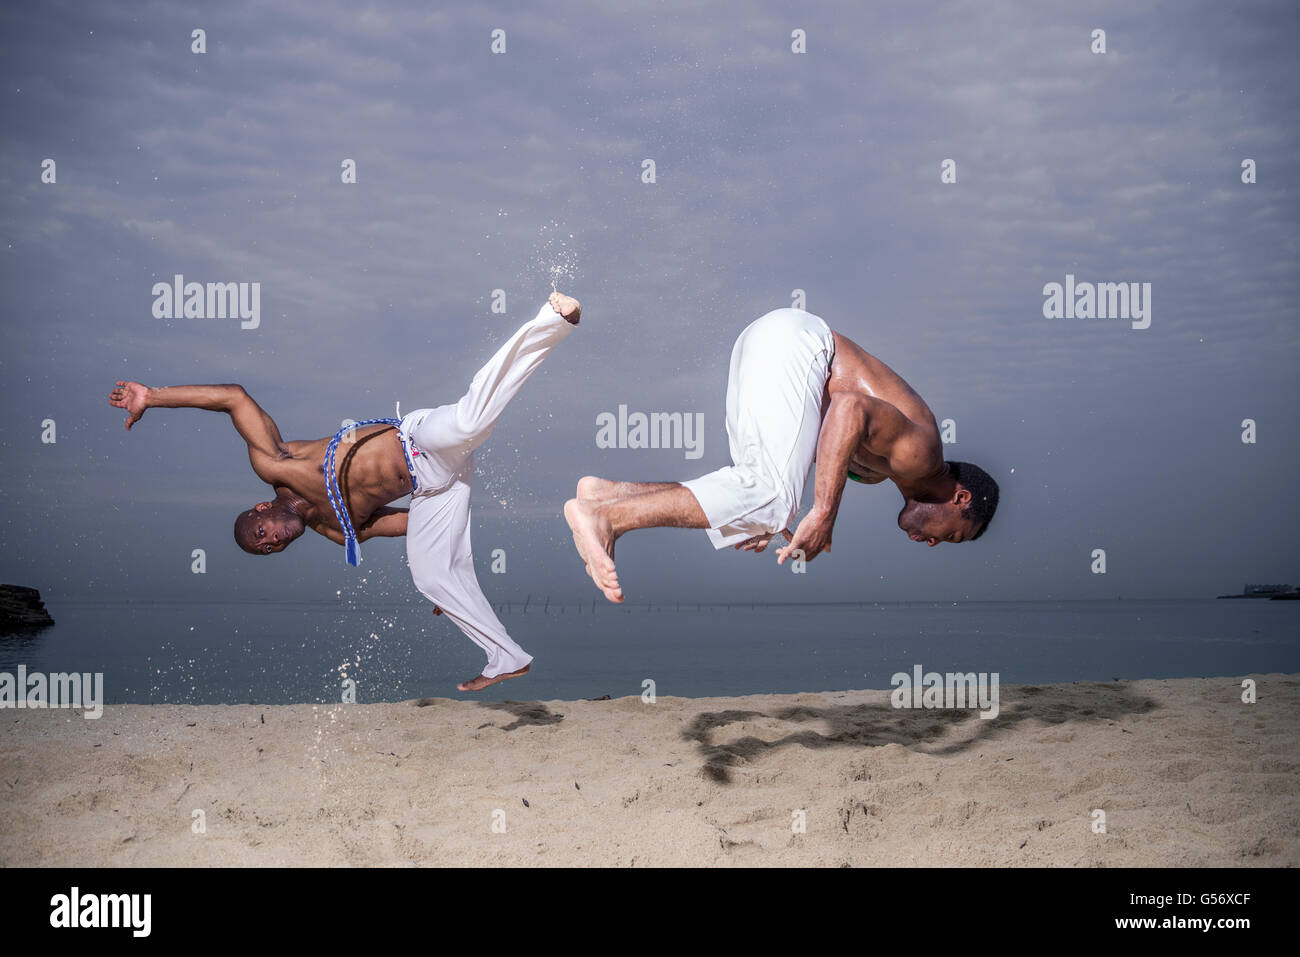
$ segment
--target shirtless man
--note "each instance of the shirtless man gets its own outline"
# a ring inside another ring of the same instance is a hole
[[[488,664],[478,676],[457,686],[460,691],[475,691],[528,672],[532,658],[508,636],[479,587],[472,560],[469,519],[474,449],[486,440],[507,404],[555,345],[565,338],[580,321],[580,304],[574,299],[554,292],[535,318],[520,328],[476,375],[465,395],[454,404],[411,412],[400,420],[380,420],[341,431],[332,438],[284,442],[276,425],[240,385],[202,385],[150,388],[135,382],[117,382],[109,404],[128,411],[128,431],[148,408],[196,408],[227,413],[246,444],[253,471],[274,489],[275,499],[258,503],[237,517],[233,533],[242,550],[257,555],[281,552],[308,529],[346,547],[349,564],[360,562],[359,542],[378,536],[406,536],[408,562],[415,586],[487,654]],[[411,494],[410,510],[390,507],[387,503]]]
[[[614,562],[615,541],[630,530],[664,526],[706,529],[715,547],[762,552],[778,531],[789,543],[778,551],[778,564],[791,557],[811,560],[830,547],[837,511],[848,478],[873,485],[890,479],[905,500],[897,524],[913,541],[930,544],[971,541],[982,535],[998,506],[998,485],[986,472],[969,463],[945,462],[935,417],[921,397],[892,369],[810,313],[786,308],[767,313],[742,331],[732,352],[727,394],[727,428],[734,465],[687,482],[635,483],[584,477],[563,510],[588,573],[610,602],[625,600]],[[790,530],[813,461],[817,462],[814,505],[792,534]]]

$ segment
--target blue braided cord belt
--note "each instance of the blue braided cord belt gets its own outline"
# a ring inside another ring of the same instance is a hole
[[[402,420],[391,418],[376,418],[345,426],[335,433],[328,445],[325,453],[324,470],[327,495],[339,525],[345,536],[346,560],[352,566],[358,566],[361,558],[358,539],[339,490],[335,465],[336,449],[343,437],[358,428],[374,425],[400,426]],[[399,431],[413,492],[418,490],[413,463],[405,438]]]

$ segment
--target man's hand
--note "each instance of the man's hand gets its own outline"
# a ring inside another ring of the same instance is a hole
[[[128,414],[124,427],[128,430],[142,417],[143,413],[149,406],[148,402],[149,388],[137,382],[129,381],[118,381],[115,388],[110,394],[109,399],[112,406],[127,410]]]
[[[831,535],[834,524],[834,517],[815,508],[802,519],[789,545],[778,551],[778,564],[783,564],[786,558],[800,559],[810,561],[823,551],[829,552],[831,548]]]
[[[739,550],[752,551],[756,553],[761,553],[766,549],[771,540],[778,533],[768,533],[755,536],[734,546],[734,550]],[[792,534],[786,529],[782,529],[780,534],[784,536],[788,542],[793,540]]]

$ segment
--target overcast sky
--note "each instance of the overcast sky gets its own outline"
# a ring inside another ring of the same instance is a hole
[[[730,344],[748,322],[806,290],[807,308],[896,368],[958,432],[947,457],[980,463],[1002,483],[1002,509],[979,543],[925,549],[894,526],[901,499],[891,485],[847,488],[831,552],[795,576],[772,556],[713,552],[702,531],[641,531],[619,543],[619,569],[630,601],[1208,597],[1252,581],[1299,581],[1296,414],[1298,394],[1297,7],[1294,3],[883,3],[828,5],[737,3],[382,4],[314,2],[8,4],[0,15],[0,199],[4,303],[0,453],[5,485],[0,580],[37,586],[49,597],[318,599],[366,582],[372,596],[415,600],[398,541],[368,542],[362,572],[345,566],[341,549],[313,535],[264,560],[240,553],[229,531],[237,511],[268,497],[223,415],[153,409],[129,435],[105,397],[116,378],[156,385],[239,381],[274,416],[286,438],[316,438],[356,419],[455,401],[480,363],[545,300],[553,276],[585,306],[581,325],[526,386],[479,457],[474,547],[489,598],[593,598],[559,511],[581,474],[678,481],[728,464],[723,401]],[[261,322],[154,318],[152,285],[179,273],[196,282],[261,282]],[[1151,323],[1043,317],[1044,285],[1070,275],[1081,281],[1151,283]],[[704,413],[704,451],[598,449],[596,417],[623,404],[633,411]],[[491,549],[506,549],[507,574],[488,574]],[[191,574],[193,548],[207,550],[207,575]],[[1091,573],[1093,549],[1106,549],[1107,574]],[[356,160],[357,183],[339,181],[343,159]],[[190,52],[194,28],[206,30],[207,53]],[[506,291],[507,314],[491,314],[494,289]],[[1106,53],[1091,53],[1093,29],[1106,30]],[[1242,160],[1255,160],[1257,183],[1242,183]],[[44,159],[56,160],[56,183],[41,183]],[[1241,442],[1245,418],[1257,422],[1257,442]],[[492,30],[505,30],[506,53],[492,53]],[[793,30],[806,31],[806,53],[791,52]],[[945,159],[956,161],[956,183],[940,182]],[[41,442],[45,419],[55,420],[57,442]],[[653,159],[657,182],[642,182],[643,160]]]

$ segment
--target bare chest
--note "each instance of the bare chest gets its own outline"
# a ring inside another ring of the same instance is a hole
[[[376,509],[411,492],[410,476],[399,437],[391,427],[360,433],[352,441],[340,442],[335,451],[332,477],[341,503],[346,505],[353,525],[364,523]],[[313,523],[335,528],[339,526],[327,487],[325,455],[329,440],[318,440],[313,442],[289,443],[293,456],[292,464],[284,471],[284,485],[306,502],[304,518]]]

